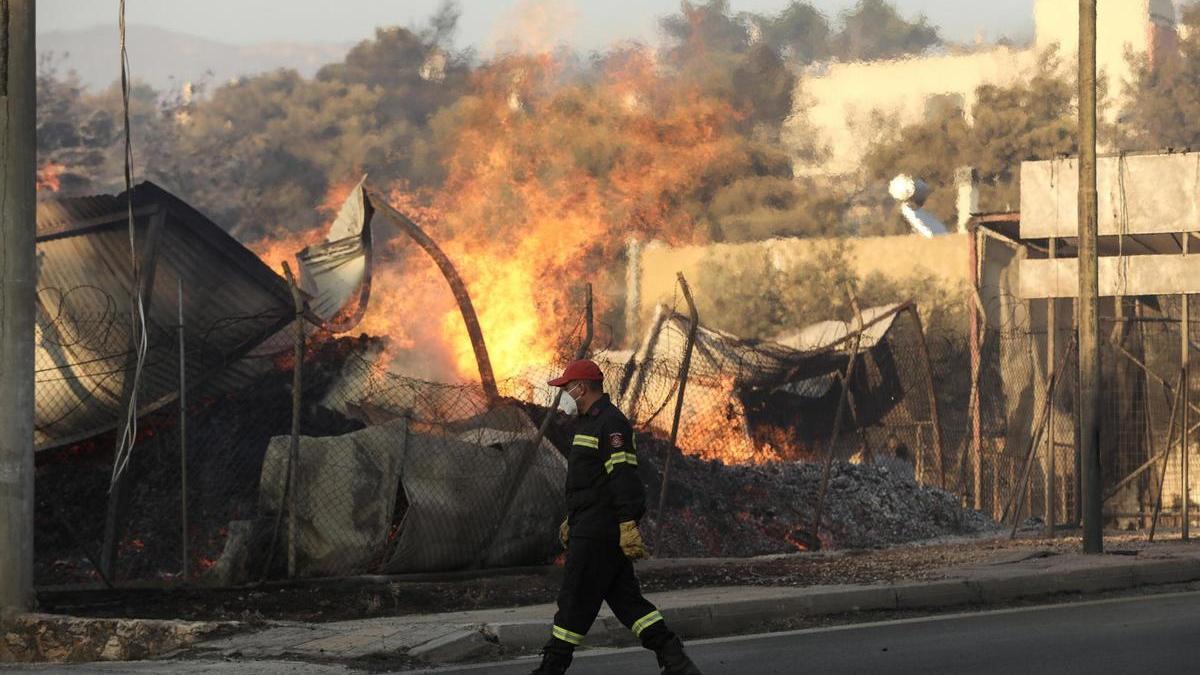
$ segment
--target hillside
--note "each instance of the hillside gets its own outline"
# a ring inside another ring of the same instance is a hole
[[[294,69],[307,76],[313,75],[322,65],[342,60],[352,45],[328,43],[267,43],[248,45],[233,45],[151,26],[131,25],[128,31],[128,46],[134,77],[160,90],[170,90],[182,82],[207,81],[218,84],[240,76],[251,75],[283,68]],[[119,78],[117,28],[113,25],[79,30],[46,32],[38,35],[38,53],[43,58],[50,56],[60,73],[76,71],[86,87],[95,90],[105,88]]]

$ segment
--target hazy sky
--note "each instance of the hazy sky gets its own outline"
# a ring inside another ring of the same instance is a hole
[[[441,0],[127,0],[128,22],[152,25],[227,42],[252,43],[271,41],[307,42],[318,41],[347,42],[368,37],[376,25],[421,25]],[[679,0],[461,0],[462,18],[458,40],[460,45],[473,45],[487,52],[516,33],[533,34],[535,43],[567,41],[582,48],[600,47],[620,39],[635,38],[652,41],[656,38],[656,18],[679,8]],[[1002,35],[1025,37],[1032,33],[1032,0],[895,0],[904,13],[924,12],[950,39],[968,41],[981,29],[989,39]],[[84,28],[116,22],[117,0],[38,0],[38,31]],[[730,0],[734,11],[774,12],[787,5],[788,0]],[[854,0],[814,0],[814,4],[832,16],[854,4]]]

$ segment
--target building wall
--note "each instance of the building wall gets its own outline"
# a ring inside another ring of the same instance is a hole
[[[798,112],[808,105],[807,119],[830,149],[830,156],[818,164],[797,164],[797,175],[845,175],[857,171],[875,133],[871,121],[883,115],[899,126],[921,121],[930,100],[947,95],[956,98],[968,112],[974,103],[976,89],[982,84],[1010,85],[1032,74],[1043,51],[1058,44],[1064,67],[1072,69],[1078,45],[1078,4],[1067,0],[1037,0],[1034,9],[1036,35],[1032,49],[995,47],[969,53],[923,56],[889,61],[824,64],[801,77],[796,98]],[[1098,66],[1107,77],[1109,96],[1119,95],[1132,74],[1126,58],[1127,50],[1137,54],[1165,54],[1174,47],[1176,36],[1174,8],[1170,0],[1098,0]],[[802,131],[804,116],[798,116],[790,129],[794,135]],[[1116,115],[1116,106],[1109,106],[1106,114]]]
[[[656,305],[663,303],[671,305],[676,298],[676,273],[683,272],[693,289],[697,288],[701,265],[709,261],[719,263],[747,251],[758,251],[771,255],[777,267],[783,269],[805,259],[815,251],[832,245],[834,240],[788,238],[749,243],[670,247],[658,242],[652,242],[642,247],[640,283],[631,274],[630,283],[638,283],[638,289],[627,289],[627,298],[639,298],[638,325],[632,334],[640,336]],[[953,234],[930,239],[915,235],[855,238],[845,240],[854,271],[862,278],[876,272],[892,279],[905,279],[916,274],[929,275],[946,283],[947,287],[956,287],[969,282],[968,257],[969,236],[965,234]],[[829,317],[814,317],[815,322]]]
[[[918,121],[925,115],[927,105],[936,97],[956,97],[963,108],[969,111],[974,104],[976,88],[984,84],[1010,85],[1032,72],[1038,60],[1032,51],[998,47],[974,53],[917,57],[878,62],[838,63],[829,64],[817,75],[802,78],[797,98],[812,104],[805,117],[830,149],[830,156],[819,164],[795,166],[796,173],[802,175],[851,173],[857,170],[866,151],[877,133],[874,121],[880,117],[894,119],[893,124],[904,125]],[[802,125],[799,116],[793,127],[794,134]]]

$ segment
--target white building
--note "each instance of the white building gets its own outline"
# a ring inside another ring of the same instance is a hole
[[[1068,0],[1035,0],[1035,44],[1026,48],[992,46],[961,53],[930,54],[888,61],[820,64],[802,76],[796,98],[798,108],[808,104],[807,119],[831,153],[820,163],[796,165],[797,175],[845,175],[857,170],[871,141],[878,136],[881,124],[889,127],[914,123],[923,118],[931,106],[951,104],[961,106],[969,115],[978,87],[985,84],[1011,85],[1033,74],[1043,53],[1056,45],[1064,67],[1072,69],[1078,45],[1078,3]],[[1174,49],[1178,37],[1172,0],[1098,0],[1098,66],[1107,80],[1109,96],[1119,95],[1132,73],[1126,54],[1148,55],[1153,59]],[[804,123],[797,123],[792,132],[800,133]],[[1108,115],[1115,115],[1115,106],[1108,107]]]

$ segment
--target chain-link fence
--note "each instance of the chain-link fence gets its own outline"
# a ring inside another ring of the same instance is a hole
[[[180,371],[191,381],[184,415],[176,398],[141,416],[131,463],[109,496],[115,431],[38,453],[38,579],[42,585],[99,579],[120,581],[179,579],[230,586],[269,578],[412,572],[521,564],[548,560],[556,556],[568,435],[565,423],[551,424],[544,439],[538,433],[553,393],[544,383],[576,349],[582,326],[564,332],[556,363],[533,368],[521,378],[499,383],[503,399],[493,403],[479,386],[438,384],[395,375],[383,341],[309,336],[300,362],[300,390],[294,391],[296,360],[288,346],[295,329],[283,330],[269,345],[229,365],[204,358],[206,340],[189,340],[179,370],[178,327],[154,328],[147,360],[156,363],[157,386],[178,391]],[[907,454],[920,482],[942,486],[957,457],[941,432],[930,358],[915,306],[901,305],[865,311],[861,327],[835,322],[770,343],[746,340],[700,328],[687,378],[677,448],[688,455],[731,465],[832,458],[866,463]],[[595,356],[605,369],[609,392],[638,428],[643,453],[667,456],[679,385],[688,319],[664,308],[652,333],[634,353],[599,349]],[[657,455],[645,471],[651,512],[662,484]],[[787,528],[771,536],[807,546],[806,532]],[[228,376],[208,373],[232,368],[241,374],[240,386],[229,387]],[[298,435],[292,435],[293,407],[298,411]]]

